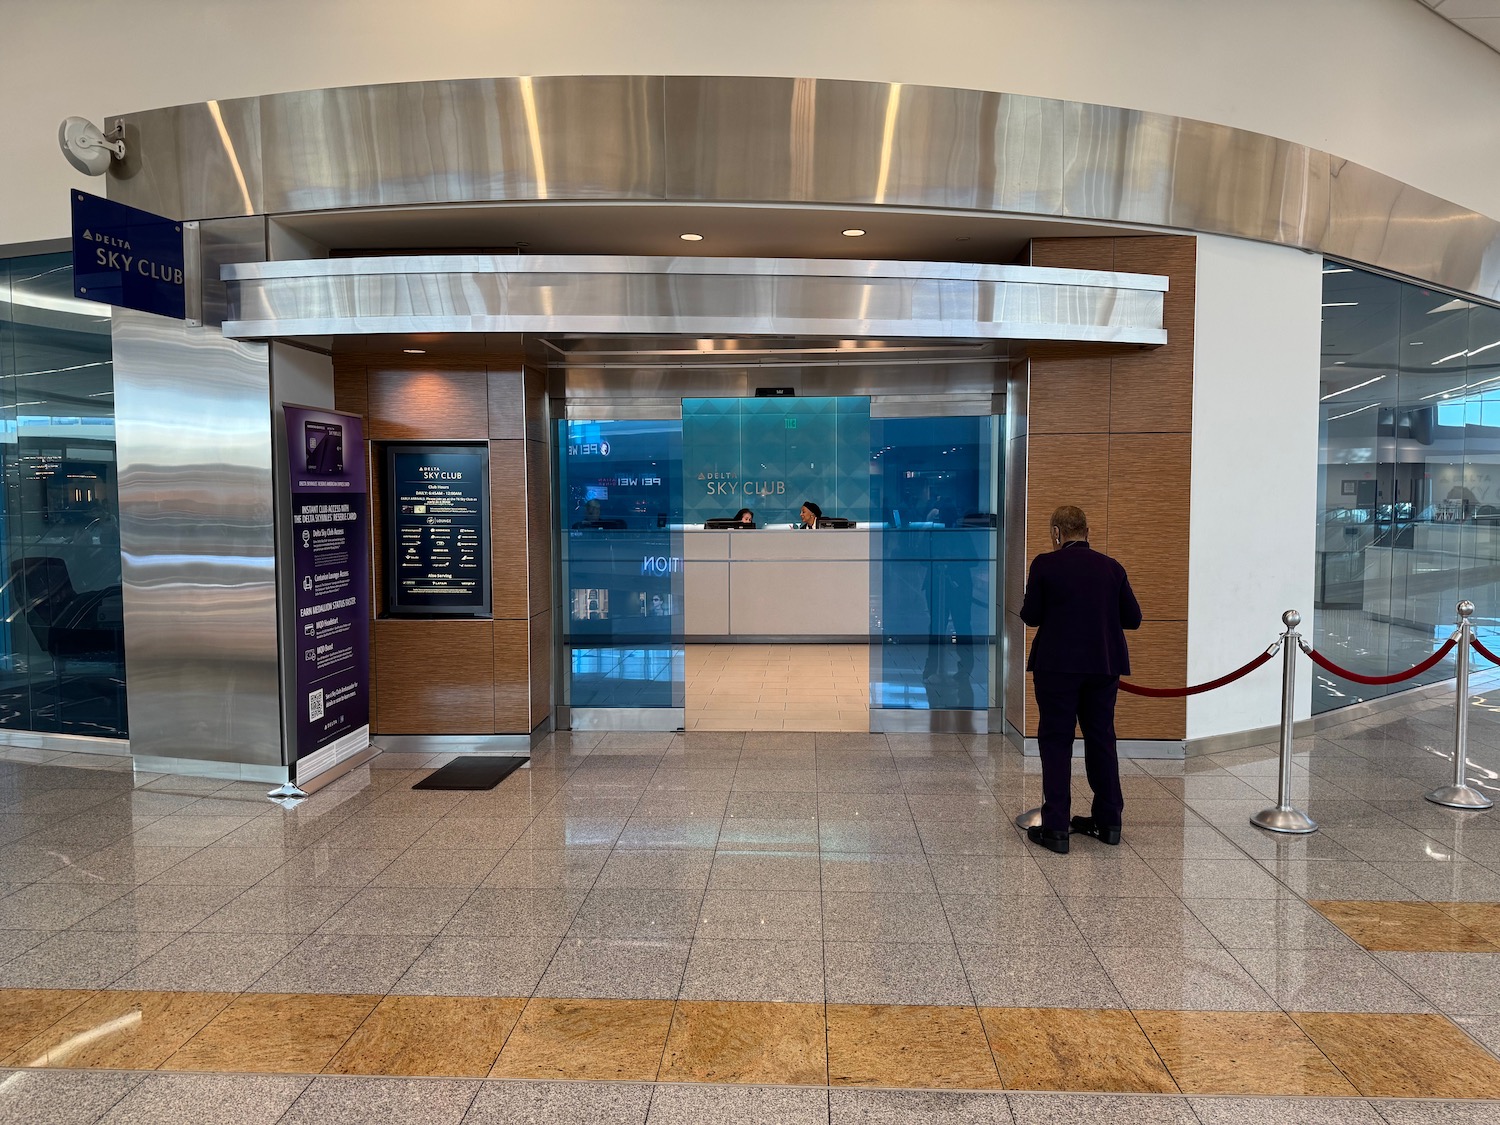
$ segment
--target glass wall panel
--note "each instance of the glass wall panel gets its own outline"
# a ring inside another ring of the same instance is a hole
[[[881,642],[872,649],[871,706],[875,708],[947,710],[986,709],[997,699],[994,600],[1000,529],[998,498],[1002,495],[995,439],[996,419],[986,417],[872,419],[870,470],[872,501],[879,518],[872,533],[872,589],[877,595],[874,619]]]
[[[123,737],[128,733],[124,689],[123,627],[109,309],[74,298],[69,254],[0,260],[0,541],[5,556],[0,574],[0,727],[79,735]]]
[[[1482,638],[1500,631],[1500,393],[1500,310],[1328,261],[1324,276],[1318,547],[1313,642],[1337,663],[1367,675],[1393,674],[1418,663],[1454,630],[1456,602],[1465,596],[1476,602],[1476,625]],[[1316,670],[1313,708],[1319,712],[1453,676],[1452,657],[1420,677],[1388,687],[1361,686]]]
[[[682,524],[682,426],[679,420],[617,421],[563,420],[558,423],[561,564],[565,597],[564,653],[568,664],[563,701],[573,708],[681,708],[684,704]]]
[[[852,519],[862,526],[871,519],[871,479],[869,468],[871,429],[868,397],[844,397],[683,399],[684,460],[691,480],[685,496],[685,520],[690,526],[733,515],[740,507],[750,507],[761,527],[788,527],[797,521],[803,502],[817,502],[825,516]]]

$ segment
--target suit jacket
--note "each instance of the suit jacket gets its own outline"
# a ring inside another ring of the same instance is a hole
[[[1023,623],[1038,628],[1027,662],[1028,671],[1048,673],[1127,675],[1131,671],[1124,631],[1138,629],[1143,617],[1123,566],[1109,556],[1093,551],[1086,542],[1072,542],[1057,550],[1038,555],[1031,564],[1020,614]]]

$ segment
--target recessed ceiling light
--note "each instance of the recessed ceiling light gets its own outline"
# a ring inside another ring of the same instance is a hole
[[[866,235],[866,230],[859,228],[848,228],[841,231],[843,236],[848,237],[858,237]]]
[[[403,349],[404,354],[412,354],[417,355],[422,354],[426,354],[425,349],[406,348],[408,349]]]
[[[698,242],[703,240],[704,236],[697,233],[684,233],[679,236],[682,241]]]

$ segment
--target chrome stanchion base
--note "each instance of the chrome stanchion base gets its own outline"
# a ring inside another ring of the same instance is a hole
[[[1251,816],[1249,821],[1256,826],[1269,831],[1286,834],[1309,834],[1318,830],[1318,824],[1305,814],[1294,808],[1271,807]]]
[[[1016,827],[1023,830],[1033,827],[1040,827],[1042,823],[1042,807],[1036,807],[1018,815],[1013,819]]]
[[[1491,808],[1494,804],[1493,800],[1475,788],[1465,785],[1447,785],[1424,794],[1426,800],[1446,807],[1476,811]]]

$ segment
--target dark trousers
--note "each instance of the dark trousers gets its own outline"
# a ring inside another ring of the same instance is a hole
[[[1070,791],[1075,723],[1082,730],[1087,778],[1093,792],[1092,817],[1102,826],[1116,826],[1122,824],[1123,800],[1119,777],[1114,717],[1119,680],[1118,676],[1033,672],[1033,681],[1039,716],[1038,739],[1043,781],[1042,827],[1054,831],[1068,831],[1070,824],[1071,795]]]

